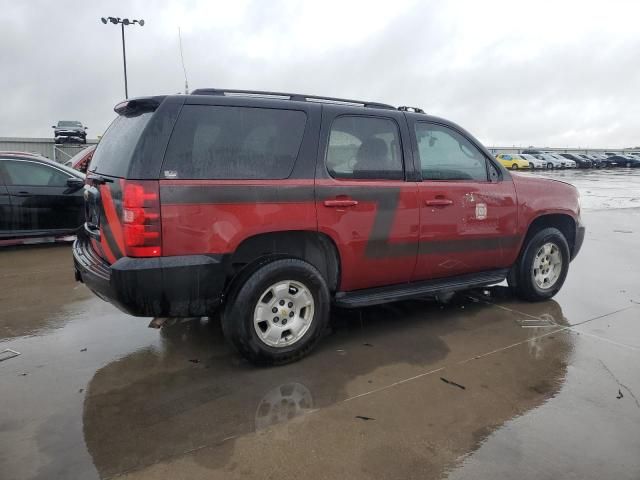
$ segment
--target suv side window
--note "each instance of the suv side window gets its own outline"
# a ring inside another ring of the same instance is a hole
[[[474,145],[456,131],[446,126],[424,122],[416,122],[415,129],[423,180],[463,180],[488,181],[486,157]]]
[[[256,179],[275,180],[289,177],[293,169],[303,137],[307,116],[303,111],[265,108],[222,106],[185,105],[180,113],[165,156],[162,177],[184,179]]]
[[[399,129],[395,121],[385,118],[350,115],[336,118],[331,127],[326,158],[326,165],[330,175],[335,178],[404,180],[404,172]]]
[[[66,186],[66,182],[69,176],[49,166],[27,161],[19,161],[5,160],[3,163],[7,178],[6,180],[8,185],[19,186],[50,186],[61,187]]]

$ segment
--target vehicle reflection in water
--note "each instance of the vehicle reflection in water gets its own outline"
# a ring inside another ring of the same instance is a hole
[[[107,477],[210,446],[216,446],[215,455],[199,456],[197,461],[209,469],[223,468],[232,456],[236,438],[284,423],[310,412],[340,403],[348,398],[405,378],[493,350],[502,341],[491,332],[503,332],[509,341],[530,339],[532,349],[523,361],[502,363],[496,375],[505,379],[503,388],[519,390],[509,395],[523,400],[516,410],[535,408],[558,390],[565,375],[567,348],[557,346],[547,353],[535,338],[546,327],[523,329],[518,321],[528,317],[505,308],[496,308],[493,302],[508,302],[507,291],[494,288],[457,295],[446,306],[430,301],[404,302],[373,308],[335,313],[332,318],[333,330],[314,354],[300,362],[278,368],[257,368],[247,363],[225,344],[217,319],[168,322],[160,331],[162,341],[159,347],[149,346],[110,363],[96,372],[88,386],[84,403],[83,419],[85,443],[100,476]],[[479,415],[478,421],[490,423],[461,427],[489,432],[514,416],[514,411],[507,409],[490,417]],[[536,304],[534,316],[546,315],[555,324],[563,324],[562,310],[555,301]]]
[[[310,412],[313,406],[313,401],[312,394],[306,386],[300,383],[288,383],[277,387],[266,393],[260,402],[256,410],[255,419],[255,430],[258,431],[274,425],[288,421],[300,415]]]

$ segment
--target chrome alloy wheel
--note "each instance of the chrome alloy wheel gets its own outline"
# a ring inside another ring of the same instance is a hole
[[[278,348],[290,346],[300,340],[308,330],[314,318],[314,299],[309,289],[301,283],[293,280],[286,280],[273,284],[262,293],[254,310],[254,327],[259,339],[267,345]]]
[[[532,274],[535,284],[541,289],[546,290],[554,286],[561,274],[562,270],[562,255],[557,245],[553,243],[549,242],[541,246],[534,257]]]

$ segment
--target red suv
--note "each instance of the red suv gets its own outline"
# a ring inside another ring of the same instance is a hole
[[[341,99],[281,93],[203,89],[186,96],[167,96],[132,99],[115,106],[117,117],[101,141],[90,164],[85,190],[86,225],[74,246],[75,276],[101,297],[135,316],[207,316],[222,307],[222,326],[227,337],[245,357],[256,363],[283,363],[300,358],[314,347],[328,324],[330,306],[359,307],[495,284],[507,279],[517,296],[530,301],[549,299],[562,287],[570,262],[579,251],[584,237],[577,189],[566,183],[507,172],[466,130],[446,120],[427,115],[420,109]]]

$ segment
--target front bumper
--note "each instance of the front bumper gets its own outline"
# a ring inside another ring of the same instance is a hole
[[[576,229],[576,233],[575,240],[571,254],[571,261],[577,256],[579,252],[582,247],[584,241],[586,230],[585,226],[579,223]]]
[[[185,317],[210,315],[220,304],[226,277],[225,273],[226,255],[196,255],[149,258],[138,258],[122,257],[111,265],[98,256],[85,235],[79,235],[73,246],[73,254],[76,280],[83,282],[97,295],[125,312],[135,316],[164,316]]]

